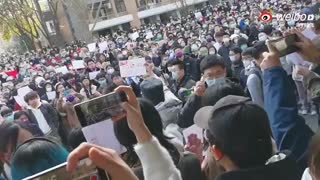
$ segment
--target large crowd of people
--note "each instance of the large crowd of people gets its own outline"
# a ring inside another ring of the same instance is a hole
[[[67,170],[71,173],[77,169],[77,163],[83,158],[89,157],[94,164],[108,173],[112,180],[234,180],[238,179],[245,180],[320,180],[320,143],[319,134],[315,133],[306,123],[303,115],[319,116],[320,46],[320,19],[310,22],[289,21],[274,19],[269,22],[261,21],[260,12],[268,11],[272,14],[288,14],[292,13],[319,14],[320,3],[309,1],[240,1],[221,3],[214,6],[208,4],[198,11],[191,12],[185,17],[171,17],[168,23],[158,22],[132,28],[127,32],[119,30],[113,34],[99,37],[94,46],[78,41],[63,48],[45,48],[20,55],[11,50],[0,56],[0,115],[0,180],[20,180],[68,161]],[[74,105],[112,92],[125,93],[128,100],[120,105],[126,110],[126,118],[113,122],[115,139],[127,149],[125,153],[119,154],[115,150],[89,143],[82,130],[83,126],[74,109]],[[118,62],[144,58],[145,75],[123,78]],[[269,42],[295,33],[299,41],[289,46],[295,46],[298,51],[281,57],[278,49]],[[184,134],[185,130],[192,131],[186,138]],[[75,61],[84,63],[75,68]],[[196,132],[200,128],[202,139]]]

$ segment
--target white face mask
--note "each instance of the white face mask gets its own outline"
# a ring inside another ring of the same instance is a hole
[[[209,87],[216,85],[221,85],[226,83],[226,81],[225,77],[221,77],[223,78],[219,78],[210,80],[206,80],[206,83],[208,86]]]
[[[230,55],[230,59],[232,62],[236,62],[237,60],[235,55],[231,56]]]
[[[115,70],[113,69],[108,69],[107,72],[109,74],[113,74]]]
[[[261,35],[258,37],[259,41],[266,41],[268,37],[265,35]]]
[[[243,62],[245,69],[248,69],[250,67],[251,63],[251,61],[249,60],[243,60]]]
[[[50,87],[46,88],[47,93],[48,92],[51,92],[52,91],[52,87]]]
[[[174,80],[178,80],[179,77],[177,72],[172,72],[172,77]]]

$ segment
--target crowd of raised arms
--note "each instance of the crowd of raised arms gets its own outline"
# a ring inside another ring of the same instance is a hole
[[[171,17],[169,22],[157,22],[132,28],[126,32],[119,30],[112,34],[99,37],[93,45],[78,41],[63,48],[44,48],[21,55],[13,51],[8,51],[0,56],[1,69],[0,78],[0,161],[0,180],[20,180],[61,164],[67,162],[66,170],[71,174],[77,171],[78,162],[84,158],[89,158],[94,165],[107,173],[112,180],[298,180],[320,180],[320,135],[313,131],[306,123],[304,117],[317,116],[320,100],[320,20],[307,21],[281,20],[274,18],[268,22],[261,18],[261,13],[267,11],[272,15],[296,13],[311,15],[319,14],[320,3],[312,1],[291,1],[265,0],[261,1],[243,1],[206,6],[183,17]],[[74,105],[108,94],[113,92],[126,94],[126,100],[120,104],[127,116],[112,122],[112,129],[100,129],[97,133],[100,139],[119,143],[126,151],[121,152],[93,141],[84,132],[85,125],[75,113]],[[144,75],[126,77],[120,62],[128,62],[143,59]],[[299,40],[290,45],[296,49],[293,53],[284,55],[271,41],[293,35]]]

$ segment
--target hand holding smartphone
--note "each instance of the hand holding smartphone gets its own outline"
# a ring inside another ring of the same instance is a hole
[[[61,180],[68,180],[109,180],[108,176],[103,174],[104,173],[99,173],[98,168],[93,164],[91,160],[87,158],[80,161],[79,162],[76,169],[73,173],[67,172],[67,162],[54,167],[24,179],[22,180],[56,180],[54,179]]]
[[[295,46],[296,41],[297,42],[301,42],[300,41],[299,37],[295,34],[291,34],[291,35],[286,36],[279,39],[274,40],[270,40],[269,43],[278,50],[280,58],[281,57],[282,57],[292,53],[296,52],[301,49]]]

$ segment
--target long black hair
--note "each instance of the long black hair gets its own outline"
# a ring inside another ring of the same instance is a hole
[[[152,134],[154,136],[159,140],[160,144],[170,152],[171,150],[171,152],[176,150],[175,146],[169,142],[170,138],[165,135],[164,136],[162,121],[160,115],[151,102],[147,100],[143,99],[139,99],[139,103],[140,105],[143,118],[146,125]],[[128,157],[127,162],[130,166],[132,166],[138,163],[139,159],[134,151],[134,145],[137,144],[137,140],[134,134],[130,129],[127,122],[127,119],[123,119],[114,123],[114,131],[117,138],[120,143],[121,144],[126,147],[128,151],[127,152]]]

